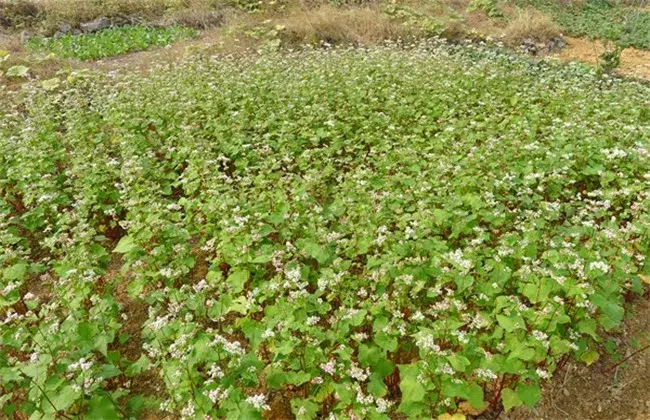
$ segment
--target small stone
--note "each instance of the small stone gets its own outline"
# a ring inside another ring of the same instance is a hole
[[[59,33],[63,34],[67,34],[71,32],[72,31],[72,27],[70,24],[66,23],[59,25]]]
[[[520,47],[523,51],[524,52],[528,54],[536,55],[538,51],[538,47],[532,39],[524,39],[521,44]]]
[[[543,48],[549,53],[558,51],[566,47],[569,44],[561,37],[552,37],[546,44]]]
[[[562,391],[563,395],[567,397],[571,394],[570,393],[566,388],[563,388]]]

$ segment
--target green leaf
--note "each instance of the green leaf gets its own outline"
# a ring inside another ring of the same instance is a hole
[[[586,318],[588,319],[583,319],[578,322],[578,331],[584,334],[589,334],[593,339],[598,339],[597,330],[597,324],[595,320],[590,318]]]
[[[584,353],[580,356],[580,360],[586,363],[587,367],[594,363],[600,358],[600,354],[595,350],[591,350]]]
[[[540,387],[536,384],[532,384],[528,385],[520,384],[517,388],[517,395],[522,402],[529,408],[533,408],[541,398],[541,392]]]
[[[447,358],[454,370],[458,372],[465,372],[466,368],[470,365],[470,361],[468,359],[461,355],[455,354],[452,355],[447,357]]]
[[[15,66],[13,66],[8,69],[6,73],[7,77],[26,77],[29,71],[29,68],[25,66],[19,65]]]
[[[383,332],[379,332],[375,335],[374,340],[375,344],[376,344],[383,349],[390,352],[393,352],[397,350],[398,344],[397,339]]]
[[[245,296],[239,296],[238,298],[234,299],[228,308],[227,312],[237,312],[243,315],[246,315],[248,311],[247,304],[247,300]]]
[[[106,396],[99,394],[95,394],[91,399],[88,406],[88,410],[86,418],[90,419],[113,420],[119,420],[119,416],[116,408],[112,401]]]
[[[298,386],[304,383],[309,381],[311,379],[311,375],[309,373],[302,371],[298,371],[300,372],[287,372],[286,375],[286,382],[296,386]]]
[[[507,317],[503,315],[496,315],[497,320],[500,326],[508,332],[512,332],[516,330],[525,328],[525,323],[522,317],[518,315],[511,317]]]
[[[482,387],[476,383],[472,383],[468,388],[467,395],[467,399],[472,406],[476,409],[479,410],[483,409],[485,405],[484,398],[484,392]]]
[[[235,271],[229,275],[226,281],[230,286],[233,293],[240,293],[243,289],[245,284],[249,277],[249,270],[239,270]]]
[[[102,378],[107,379],[108,379],[112,378],[121,374],[121,373],[120,369],[119,369],[113,365],[109,364],[103,364],[101,368],[101,370],[99,374]]]
[[[122,237],[113,251],[115,253],[123,253],[121,254],[127,253],[139,247],[136,243],[135,245],[134,239],[130,236],[126,236]]]
[[[282,368],[271,365],[268,365],[264,370],[265,377],[267,386],[272,389],[280,389],[285,382],[286,384],[286,373],[282,369]]]
[[[309,241],[303,245],[306,252],[313,258],[317,260],[320,265],[324,264],[328,261],[330,257],[329,253],[326,248],[315,242]]]
[[[5,406],[6,402],[10,400],[13,396],[13,394],[12,392],[8,392],[1,396],[0,397],[0,409],[1,409]],[[9,415],[10,413],[5,412],[6,415]]]
[[[400,383],[400,388],[402,395],[402,402],[419,402],[423,400],[426,394],[424,388],[416,378],[411,377],[407,377],[402,379]]]
[[[384,383],[382,375],[374,373],[370,376],[368,383],[368,390],[373,396],[378,397],[383,397],[389,391]]]
[[[513,408],[521,406],[523,402],[515,391],[509,388],[504,388],[502,391],[501,398],[506,412]]]
[[[257,349],[262,341],[262,335],[264,331],[264,328],[262,324],[254,320],[248,318],[244,318],[241,322],[241,328],[253,349]]]
[[[0,383],[8,383],[12,381],[17,382],[22,380],[23,379],[21,375],[16,371],[12,368],[6,367],[2,368],[0,368]]]
[[[610,330],[616,327],[620,323],[623,318],[624,310],[618,303],[608,299],[600,294],[595,294],[591,295],[592,302],[602,311],[602,315],[599,319],[606,330]]]
[[[320,408],[319,405],[308,399],[303,399],[295,398],[291,400],[291,408],[292,412],[295,416],[296,420],[304,420],[313,419],[317,418],[317,414]]]
[[[130,377],[139,375],[141,373],[147,370],[150,364],[149,359],[145,355],[141,355],[137,361],[133,363],[126,369],[125,374]]]
[[[10,281],[15,280],[23,280],[26,273],[27,268],[27,264],[23,263],[17,263],[3,270],[3,278]]]
[[[529,299],[531,303],[535,303],[542,302],[548,299],[549,294],[551,291],[552,285],[549,281],[543,280],[539,280],[539,284],[534,284],[530,283],[524,286],[523,290],[523,294]]]
[[[58,411],[64,411],[72,405],[81,395],[81,391],[75,391],[71,385],[66,385],[53,396],[51,398],[54,405]]]

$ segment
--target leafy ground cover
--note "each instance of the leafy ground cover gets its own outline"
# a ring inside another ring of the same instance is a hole
[[[650,11],[639,8],[626,8],[609,2],[605,0],[589,0],[589,1],[571,6],[562,5],[555,2],[541,1],[534,4],[553,16],[555,21],[563,27],[569,35],[615,41],[623,47],[633,47],[641,49],[650,49]]]
[[[397,412],[415,419],[456,412],[477,413],[490,406],[533,406],[540,397],[540,387],[569,356],[589,365],[599,357],[595,344],[602,332],[615,329],[623,319],[625,298],[642,292],[650,271],[645,263],[650,243],[650,88],[638,82],[598,78],[590,68],[535,62],[481,46],[450,46],[431,42],[414,46],[304,51],[283,55],[199,58],[155,71],[149,76],[76,74],[49,92],[33,84],[6,95],[7,110],[0,119],[1,308],[0,369],[3,413],[42,417],[116,418],[142,415],[146,410],[186,418],[287,418],[388,418]]]
[[[155,47],[163,47],[177,41],[194,37],[198,32],[194,29],[177,26],[163,27],[154,27],[141,25],[111,28],[92,34],[66,35],[60,37],[42,38],[31,39],[27,44],[28,48],[34,51],[53,53],[59,56],[84,60],[93,60],[120,55],[130,52],[146,50]]]

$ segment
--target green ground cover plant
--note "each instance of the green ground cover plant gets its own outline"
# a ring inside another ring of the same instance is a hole
[[[605,0],[589,0],[569,7],[555,2],[542,1],[533,3],[538,7],[553,16],[554,20],[564,28],[570,36],[583,36],[595,39],[610,40],[618,43],[623,47],[633,47],[641,49],[650,49],[650,11],[639,8],[624,7]]]
[[[93,60],[121,55],[129,52],[145,50],[157,47],[164,47],[177,41],[194,37],[199,33],[194,29],[177,26],[163,27],[154,27],[143,25],[136,25],[111,28],[92,34],[67,35],[59,37],[43,38],[35,38],[28,41],[27,45],[30,50],[55,54],[62,57],[75,58],[81,60]]]
[[[551,65],[482,46],[450,46],[432,41],[423,44],[353,49],[308,50],[281,55],[198,58],[156,70],[145,80],[139,74],[112,75],[75,74],[49,90],[28,83],[20,92],[8,92],[0,122],[0,403],[5,416],[18,412],[34,418],[117,418],[170,415],[175,418],[287,418],[388,418],[398,413],[416,419],[494,406],[533,406],[540,397],[540,387],[568,357],[590,364],[599,357],[601,333],[616,329],[624,315],[625,299],[644,292],[650,241],[650,88],[638,82],[598,77],[594,70],[578,65]]]

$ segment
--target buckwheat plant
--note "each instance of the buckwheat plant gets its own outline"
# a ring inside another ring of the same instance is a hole
[[[35,418],[129,418],[147,415],[193,419],[286,417],[290,411],[296,418],[429,418],[443,413],[478,412],[495,405],[532,407],[540,399],[540,387],[568,357],[590,364],[598,357],[598,337],[620,325],[627,300],[644,292],[650,237],[650,88],[636,81],[599,77],[584,66],[533,62],[492,47],[477,45],[450,46],[434,40],[414,45],[388,45],[367,49],[333,48],[247,56],[193,57],[171,67],[154,69],[150,75],[75,73],[53,90],[29,83],[21,92],[6,92],[0,122],[0,402],[4,415]]]

